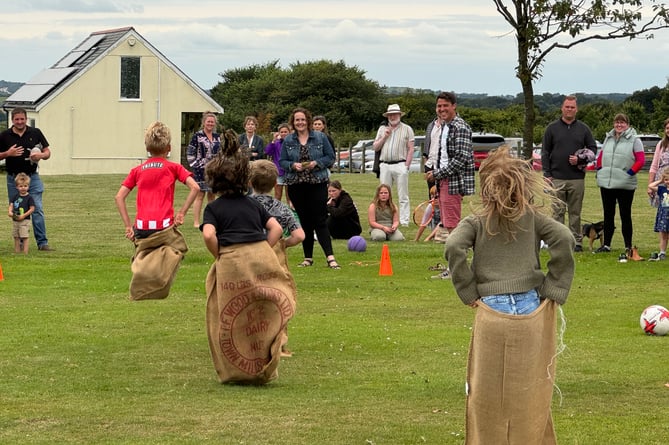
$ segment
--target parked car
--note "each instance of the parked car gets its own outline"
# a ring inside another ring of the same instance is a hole
[[[644,148],[645,162],[643,169],[645,170],[649,170],[654,154],[657,143],[663,139],[655,134],[642,134],[638,136],[642,143]]]
[[[501,146],[506,144],[504,137],[498,134],[488,133],[472,133],[472,144],[474,159],[475,169],[478,170],[480,166],[481,161],[487,158],[489,152],[500,147]]]

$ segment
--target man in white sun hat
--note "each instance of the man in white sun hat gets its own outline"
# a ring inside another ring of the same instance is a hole
[[[401,118],[404,114],[398,104],[390,104],[383,115],[388,121],[387,125],[382,125],[378,131],[373,146],[374,150],[380,153],[380,177],[380,183],[392,187],[393,183],[397,183],[397,193],[399,201],[399,218],[401,226],[408,226],[410,217],[410,205],[408,185],[408,177],[409,169],[414,153],[414,132],[410,126],[401,122]]]

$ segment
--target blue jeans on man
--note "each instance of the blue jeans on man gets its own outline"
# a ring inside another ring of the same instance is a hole
[[[44,190],[44,186],[38,173],[34,173],[30,175],[31,183],[30,181],[29,193],[33,199],[35,204],[35,210],[31,216],[33,228],[34,236],[36,240],[38,248],[44,246],[48,245],[42,201],[42,195]],[[7,181],[8,203],[18,192],[18,191],[15,185],[15,179],[14,175],[7,173]]]

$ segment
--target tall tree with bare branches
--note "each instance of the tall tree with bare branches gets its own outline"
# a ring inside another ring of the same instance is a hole
[[[625,38],[654,38],[653,32],[669,27],[669,11],[666,5],[652,0],[614,0],[610,1],[594,0],[493,0],[497,10],[515,31],[517,43],[517,60],[516,75],[520,80],[524,97],[525,118],[523,131],[524,143],[524,155],[529,158],[532,150],[535,118],[533,82],[542,76],[542,66],[548,55],[557,49],[568,49],[592,40],[607,40]]]

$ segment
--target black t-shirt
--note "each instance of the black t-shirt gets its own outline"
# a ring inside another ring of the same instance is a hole
[[[265,229],[267,222],[271,217],[265,208],[256,200],[248,196],[238,196],[236,197],[220,197],[208,204],[205,209],[203,217],[203,225],[210,224],[215,226],[219,245],[225,246],[267,240]]]
[[[37,168],[37,164],[30,161],[30,150],[39,144],[43,147],[49,147],[49,144],[42,132],[37,128],[27,126],[25,132],[20,136],[14,132],[12,127],[0,133],[0,152],[8,151],[13,145],[22,146],[24,149],[23,156],[13,156],[5,158],[6,162],[6,169],[9,174],[15,175],[22,172],[30,175],[36,172]]]
[[[35,207],[34,199],[29,194],[25,196],[21,196],[19,193],[12,198],[10,202],[13,207],[13,215],[17,216],[25,213],[30,210],[30,207]],[[28,215],[27,220],[31,220],[30,215]]]

